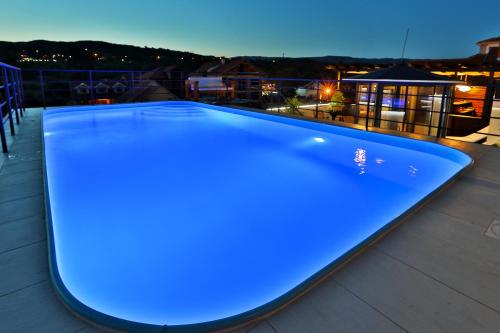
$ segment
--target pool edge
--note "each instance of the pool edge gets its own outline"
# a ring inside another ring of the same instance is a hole
[[[77,317],[99,327],[110,330],[151,333],[162,332],[176,332],[227,331],[242,327],[277,313],[310,291],[344,266],[366,251],[374,244],[394,230],[410,216],[414,214],[421,208],[471,168],[474,164],[474,159],[466,152],[439,142],[427,141],[427,143],[441,145],[449,149],[457,150],[471,159],[468,164],[458,171],[446,181],[376,232],[340,257],[323,268],[288,292],[272,301],[253,309],[240,314],[213,321],[194,324],[178,325],[156,325],[130,321],[107,315],[92,308],[79,301],[66,287],[59,273],[57,265],[50,205],[45,155],[44,119],[42,111],[41,117],[42,157],[45,214],[47,237],[49,271],[52,284],[58,297],[65,307]],[[417,140],[418,139],[393,135],[402,139]],[[201,103],[188,102],[195,105],[212,106]],[[335,124],[316,121],[325,125],[336,126]],[[279,117],[280,115],[268,112],[261,112]],[[301,118],[290,117],[298,120],[309,121]],[[249,112],[258,112],[252,110],[242,109]],[[376,133],[382,135],[391,135],[384,133]]]

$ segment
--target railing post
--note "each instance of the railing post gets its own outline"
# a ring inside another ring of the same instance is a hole
[[[40,69],[39,74],[40,85],[42,101],[43,104],[43,108],[46,109],[46,100],[45,95],[44,82],[43,71],[41,70]]]
[[[6,135],[4,126],[3,115],[3,107],[4,103],[7,104],[7,101],[5,101],[0,108],[0,136],[2,147],[3,152],[6,153],[8,152],[8,148],[6,139]],[[4,89],[6,90],[8,88],[4,85]],[[5,77],[4,79],[4,83],[5,85]]]
[[[191,98],[191,84],[190,80],[186,80],[184,83],[185,97],[185,99],[190,100]]]
[[[22,114],[23,116],[26,110],[25,98],[24,87],[24,83],[23,76],[21,71],[20,69],[17,73],[19,78],[20,89],[21,93],[21,100]]]
[[[18,91],[17,81],[15,78],[14,71],[15,70],[11,69],[7,72],[10,73],[11,80],[11,84],[13,88],[12,91],[13,99],[15,108],[14,112],[16,120],[16,124],[19,125],[20,123],[19,110]]]
[[[319,109],[320,97],[320,85],[319,81],[316,81],[316,100],[315,113],[314,118],[318,118]]]
[[[194,91],[193,96],[194,94],[194,100],[197,101],[198,101],[200,97],[199,90],[199,81],[194,81]]]
[[[21,117],[25,116],[24,115],[24,106],[23,108],[24,102],[23,91],[23,87],[21,79],[20,70],[15,70],[14,72],[16,79],[16,85],[18,88],[17,93],[18,91],[18,95],[19,109]]]
[[[366,112],[368,113],[366,115],[365,130],[368,131],[369,123],[370,112],[370,108],[372,89],[372,83],[369,83],[368,86],[368,95],[367,108]],[[359,88],[356,88],[356,94],[358,89]],[[359,113],[358,114],[359,116]]]
[[[444,86],[441,98],[442,98],[441,103],[440,110],[438,127],[437,136],[438,138],[445,137],[446,137],[447,123],[447,115],[448,111],[451,107],[451,103],[452,99],[450,86]]]
[[[134,72],[130,72],[131,78],[131,84],[132,98],[132,102],[135,102],[134,97],[135,99],[135,87],[134,76]]]
[[[15,135],[15,130],[12,113],[12,106],[11,101],[10,86],[7,70],[5,67],[3,67],[4,83],[6,94],[8,113],[9,111],[9,122],[11,135]]]
[[[281,102],[281,80],[278,80],[277,83],[277,92],[278,102],[278,106]],[[278,107],[278,112],[280,112],[280,107]]]
[[[89,73],[89,77],[90,93],[90,104],[94,104],[94,94],[93,75],[91,70],[89,70],[88,73]]]
[[[6,135],[4,126],[3,115],[1,111],[0,114],[0,135],[2,147],[3,154],[8,152],[8,147],[6,139]]]

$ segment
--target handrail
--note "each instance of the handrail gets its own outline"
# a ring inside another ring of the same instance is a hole
[[[19,70],[19,71],[22,69],[2,62],[0,62],[0,67],[13,69],[14,70]]]
[[[152,95],[165,94],[165,99],[172,98],[172,92],[180,99],[191,99],[220,104],[239,104],[271,111],[304,113],[305,117],[332,119],[338,118],[361,125],[367,129],[371,127],[394,128],[398,130],[418,133],[441,137],[448,135],[460,135],[464,130],[456,119],[472,120],[469,130],[476,130],[490,120],[497,119],[496,114],[491,114],[492,106],[495,101],[494,93],[500,85],[495,81],[479,84],[487,92],[484,96],[474,95],[467,97],[468,101],[473,103],[479,116],[460,115],[451,102],[459,99],[449,81],[421,82],[390,80],[382,82],[359,82],[338,78],[293,78],[238,75],[220,76],[216,85],[206,87],[202,85],[204,79],[195,75],[188,77],[183,76],[152,78],[144,73],[156,71],[121,69],[24,69],[33,106],[52,106],[72,104],[120,103],[126,101],[144,101],[145,89],[153,82],[158,83],[154,87],[163,87]],[[330,103],[336,90],[342,92],[342,100],[331,107]],[[293,96],[298,96],[301,107],[287,107]],[[114,83],[121,83],[120,89],[112,88]],[[381,90],[375,89],[379,84],[385,88]],[[427,87],[416,91],[415,86]],[[376,95],[384,96],[377,100]]]
[[[11,65],[0,62],[0,74],[1,78],[0,91],[0,136],[3,153],[8,153],[8,148],[5,127],[5,125],[8,121],[10,129],[10,135],[15,135],[15,123],[20,124],[20,118],[23,117],[25,110],[25,97],[21,69]]]
[[[149,72],[152,70],[132,70],[134,69],[127,70],[129,69],[121,70],[113,70],[91,69],[56,69],[34,68],[23,68],[22,70],[24,71],[37,72],[41,71],[46,72],[86,72],[107,73],[133,73],[131,72],[140,73]]]

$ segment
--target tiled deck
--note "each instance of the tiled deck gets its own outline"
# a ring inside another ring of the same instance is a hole
[[[475,166],[398,228],[303,297],[276,314],[239,331],[263,332],[500,332],[500,241],[484,234],[493,220],[500,220],[500,148],[475,145],[461,145],[476,161]],[[89,333],[102,331],[76,318],[58,301],[51,287],[48,274],[42,184],[40,122],[40,110],[29,110],[12,145],[10,158],[5,159],[0,170],[0,332],[74,332]]]

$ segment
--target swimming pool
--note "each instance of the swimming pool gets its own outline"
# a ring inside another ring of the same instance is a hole
[[[182,331],[224,328],[259,316],[288,301],[395,223],[403,214],[456,175],[472,161],[466,154],[442,145],[267,114],[188,102],[167,102],[55,109],[43,112],[44,163],[52,279],[61,298],[77,313],[101,324],[134,331],[161,332],[164,326]]]

